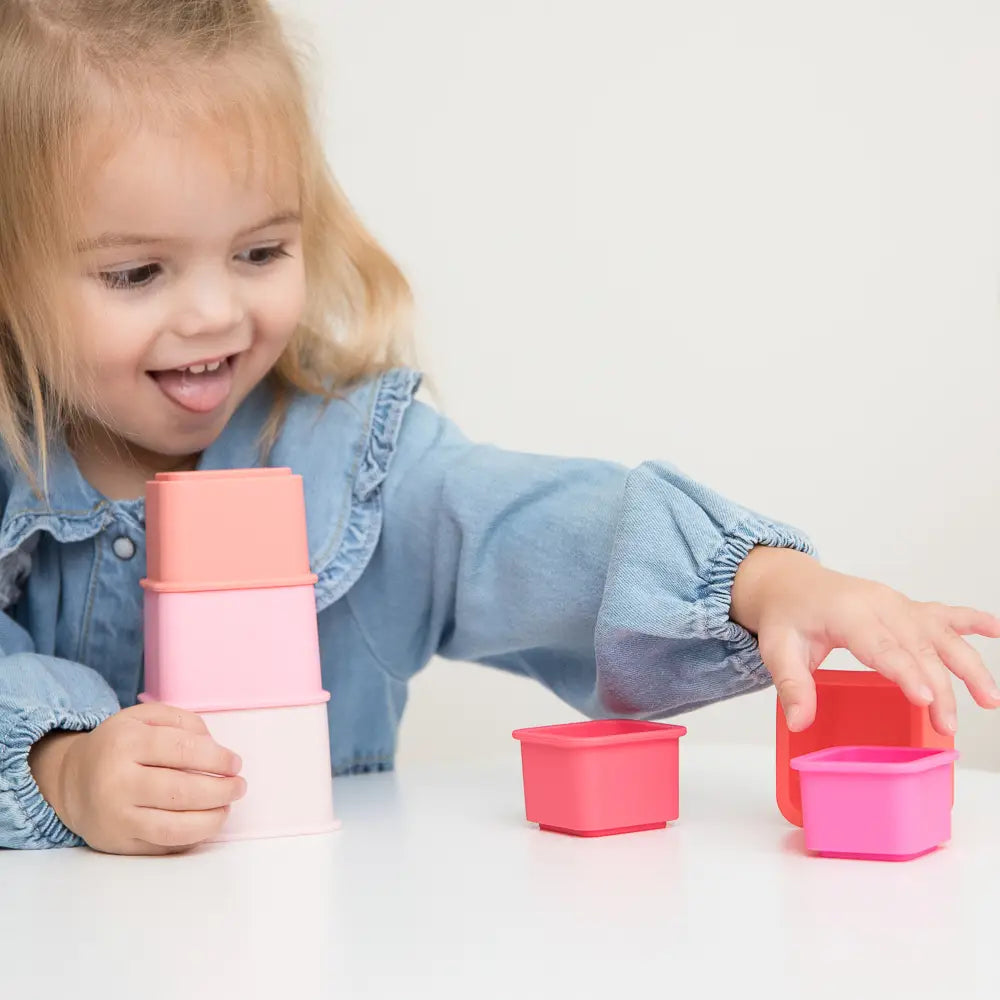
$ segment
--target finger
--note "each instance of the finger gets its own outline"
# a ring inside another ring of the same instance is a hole
[[[939,656],[953,673],[964,682],[976,703],[985,708],[996,708],[1000,702],[1000,689],[978,653],[954,631],[945,628],[937,637],[936,644]]]
[[[911,612],[901,612],[888,617],[882,616],[882,624],[897,639],[916,662],[923,679],[933,693],[933,700],[930,705],[930,718],[935,730],[943,735],[950,736],[957,730],[957,712],[950,671],[940,657],[934,641]]]
[[[135,838],[131,838],[123,843],[103,844],[99,842],[95,843],[88,843],[89,847],[96,852],[115,856],[159,856],[178,852],[184,848],[168,848],[151,844]]]
[[[171,811],[203,811],[224,807],[243,797],[246,791],[246,782],[241,776],[223,777],[153,766],[141,768],[135,802],[138,806]]]
[[[943,606],[945,622],[953,631],[960,635],[979,635],[992,638],[1000,638],[1000,619],[989,613],[966,607],[957,607]]]
[[[185,730],[193,733],[208,734],[208,729],[202,718],[196,714],[163,703],[152,702],[141,703],[128,710],[129,714],[137,719],[150,725],[170,727]]]
[[[152,808],[137,807],[135,832],[139,839],[157,847],[186,848],[203,842],[219,832],[229,814],[228,807],[199,811],[169,811]]]
[[[846,647],[861,663],[875,670],[899,686],[908,700],[917,705],[926,705],[934,701],[935,693],[923,676],[923,672],[913,655],[902,646],[896,635],[877,619],[867,618],[853,626],[845,640]]]
[[[183,771],[194,771],[214,775],[232,776],[238,774],[242,766],[240,758],[229,750],[218,745],[210,736],[191,733],[172,728],[164,727],[152,729],[136,757],[137,763],[154,767],[174,768]]]
[[[759,641],[762,659],[772,678],[790,731],[797,732],[808,728],[815,719],[816,707],[815,684],[809,666],[808,652],[800,638],[794,631],[786,630],[773,635],[762,634]]]
[[[936,649],[928,650],[926,646],[921,646],[916,654],[921,665],[925,679],[934,693],[934,699],[929,707],[932,726],[939,733],[946,736],[953,735],[957,729],[957,709],[951,679],[951,674],[937,653]]]

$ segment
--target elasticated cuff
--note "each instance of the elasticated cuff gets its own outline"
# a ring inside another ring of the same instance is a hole
[[[761,546],[792,549],[816,557],[816,551],[808,539],[787,526],[750,516],[726,535],[707,575],[708,593],[699,604],[703,633],[726,643],[736,655],[736,665],[749,673],[755,673],[763,668],[756,637],[730,618],[732,589],[736,573],[743,561],[754,547]]]
[[[6,839],[18,841],[9,845],[26,849],[81,846],[85,841],[66,827],[43,796],[29,768],[28,755],[34,744],[44,736],[55,730],[82,732],[92,730],[109,716],[98,711],[58,714],[49,710],[38,709],[29,711],[18,709],[8,718],[11,723],[0,750],[0,790],[6,790],[12,814],[7,820]]]

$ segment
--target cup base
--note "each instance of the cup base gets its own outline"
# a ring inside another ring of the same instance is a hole
[[[286,702],[274,699],[256,701],[241,699],[240,706],[218,703],[189,703],[182,699],[178,699],[169,703],[175,707],[198,714],[208,714],[233,711],[279,709],[299,707],[318,704],[324,704],[330,700],[330,693],[322,689],[314,698],[304,698],[300,696]],[[161,700],[143,691],[136,699],[141,703],[155,703]]]
[[[258,831],[246,831],[227,833],[223,830],[217,837],[210,839],[208,843],[220,843],[233,842],[257,839],[273,839],[323,835],[340,831],[343,823],[338,819],[331,822],[312,828],[297,827],[277,828],[272,830],[262,829]]]
[[[666,821],[598,830],[576,830],[543,824],[539,824],[539,829],[544,831],[586,838],[591,838],[662,829],[667,827]]]
[[[889,854],[819,851],[814,852],[818,857],[840,859],[897,862],[909,861],[932,853],[938,850],[939,845],[908,854]]]

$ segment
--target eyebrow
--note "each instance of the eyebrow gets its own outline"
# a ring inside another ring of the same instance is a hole
[[[97,237],[77,243],[77,252],[87,252],[111,248],[143,246],[153,244],[166,244],[179,241],[170,237],[127,233],[116,233],[106,232]],[[287,210],[278,213],[237,233],[235,238],[240,239],[260,230],[284,224],[298,223],[302,220],[298,212]]]

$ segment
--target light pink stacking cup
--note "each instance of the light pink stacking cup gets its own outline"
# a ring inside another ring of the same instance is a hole
[[[326,702],[328,695],[322,688],[314,591],[312,585],[283,588],[162,593],[147,589],[145,596],[145,691],[139,699],[163,702],[201,712],[240,708],[269,708]]]
[[[326,693],[322,687],[313,576],[309,567],[302,479],[286,468],[158,474],[146,487],[147,578],[143,580],[145,617],[145,689],[139,700],[163,702],[201,714],[215,740],[241,756],[248,794],[234,805],[218,840],[320,833],[338,828],[333,809]]]

